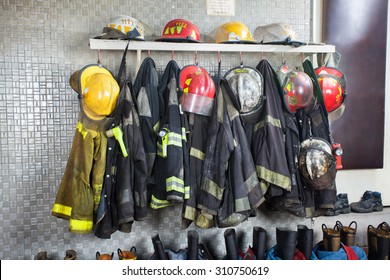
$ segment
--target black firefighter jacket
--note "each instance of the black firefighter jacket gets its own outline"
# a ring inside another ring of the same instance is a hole
[[[217,92],[214,107],[205,157],[202,187],[200,193],[198,207],[202,211],[198,216],[196,224],[201,227],[209,227],[215,219],[218,227],[228,227],[237,225],[248,218],[255,208],[256,208],[264,201],[264,194],[260,187],[250,149],[243,124],[239,115],[238,103],[228,83],[225,79],[221,79],[219,83],[219,88]]]
[[[157,140],[156,175],[156,185],[152,192],[150,204],[151,208],[156,209],[163,208],[173,204],[179,204],[183,203],[185,199],[189,197],[189,155],[187,145],[186,134],[188,130],[188,125],[186,122],[186,118],[179,105],[178,78],[180,68],[173,59],[168,64],[161,78],[158,89],[159,89],[160,109],[161,116]]]
[[[108,138],[108,143],[106,171],[101,198],[97,214],[97,226],[95,231],[95,235],[100,238],[110,238],[111,234],[117,230],[124,232],[130,232],[134,221],[142,221],[147,215],[147,193],[146,189],[147,181],[147,165],[142,136],[138,118],[137,107],[131,91],[132,86],[130,81],[125,81],[122,86],[121,91],[121,95],[124,99],[120,102],[118,110],[121,118],[120,125],[123,135],[123,140],[128,156],[124,157],[115,137]]]

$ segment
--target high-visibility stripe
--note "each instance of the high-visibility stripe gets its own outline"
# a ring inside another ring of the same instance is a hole
[[[291,190],[291,183],[290,178],[279,173],[277,173],[268,169],[263,166],[256,166],[256,170],[257,174],[258,177],[267,181],[273,184],[281,187],[289,191]]]
[[[184,189],[184,199],[187,199],[187,201],[190,197],[190,186],[185,186]]]
[[[192,156],[201,160],[204,161],[205,157],[205,153],[200,150],[193,147],[191,147],[190,152],[190,156]]]
[[[166,188],[167,192],[174,191],[179,192],[184,194],[185,192],[184,185],[184,181],[181,179],[174,176],[173,176],[166,179]]]
[[[169,132],[168,135],[168,145],[174,145],[180,147],[182,147],[182,135],[178,134],[179,133]]]
[[[194,221],[196,218],[198,213],[197,209],[188,205],[187,204],[184,208],[183,215],[184,218]]]
[[[272,117],[273,116],[267,115],[266,115],[264,120],[261,121],[255,124],[253,130],[255,132],[263,127],[267,124],[270,124],[276,127],[280,128],[282,127],[281,124],[280,120]]]
[[[153,195],[151,197],[150,207],[153,209],[158,209],[166,207],[171,205],[173,204],[166,200],[162,200],[158,199]]]
[[[153,129],[156,133],[158,131],[160,124],[159,120],[153,127]]]
[[[96,206],[100,203],[101,195],[102,190],[103,186],[102,184],[95,184],[93,187],[93,195],[94,205]]]
[[[210,179],[206,177],[202,186],[202,189],[213,196],[219,200],[222,200],[223,194],[224,189],[220,188],[219,185]]]
[[[248,179],[244,182],[247,192],[250,193],[254,187],[256,187],[259,183],[259,181],[256,172],[253,172],[252,175],[250,175]]]
[[[82,123],[80,122],[78,122],[76,127],[80,134],[81,133],[83,137],[83,139],[85,139],[88,133],[88,131],[84,129],[84,127]]]
[[[70,219],[69,226],[70,231],[79,232],[84,232],[91,231],[93,227],[93,221],[87,220],[80,220]]]
[[[182,129],[182,140],[187,141],[187,135],[186,137],[187,133],[187,132],[185,128],[183,126]]]
[[[52,212],[53,212],[65,215],[70,217],[71,216],[72,208],[72,207],[59,204],[57,204],[57,203],[53,205]]]
[[[235,199],[235,212],[239,212],[246,211],[251,209],[250,204],[248,198],[249,197],[243,197],[245,198]]]

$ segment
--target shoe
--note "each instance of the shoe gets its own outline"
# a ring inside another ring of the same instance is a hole
[[[341,193],[337,195],[335,204],[334,209],[327,209],[327,211],[323,214],[326,216],[335,216],[341,214],[347,214],[351,212],[351,208],[349,204],[348,197],[347,193]]]
[[[76,260],[77,254],[78,253],[74,250],[70,249],[71,250],[66,250],[66,257],[65,255],[64,260]]]
[[[376,211],[381,211],[383,210],[383,206],[380,192],[365,191],[360,201],[351,203],[351,211],[359,213],[368,213]]]

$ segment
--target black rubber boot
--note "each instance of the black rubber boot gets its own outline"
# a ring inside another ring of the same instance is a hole
[[[306,260],[310,260],[311,258],[312,251],[313,247],[313,229],[309,229],[307,226],[303,225],[298,225],[297,230],[297,243],[296,247],[302,252],[305,257]]]
[[[238,252],[238,248],[236,236],[236,233],[234,229],[227,229],[224,233],[225,244],[226,248],[227,258],[229,260],[238,260],[239,258]]]
[[[386,222],[382,222],[376,229],[370,224],[367,229],[368,251],[368,260],[389,260],[390,248],[390,227]]]
[[[188,260],[197,260],[198,258],[198,243],[199,237],[197,231],[193,230],[189,230],[187,233],[188,245]]]
[[[267,231],[261,227],[253,227],[253,250],[257,260],[264,260],[265,258],[265,253],[267,249]]]
[[[297,231],[290,230],[285,228],[281,228],[277,227],[276,229],[277,251],[277,255],[280,259],[285,260],[293,260],[296,248],[297,232]]]

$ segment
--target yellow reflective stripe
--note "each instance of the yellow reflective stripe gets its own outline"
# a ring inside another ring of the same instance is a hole
[[[264,120],[260,121],[260,122],[255,124],[253,129],[254,131],[255,132],[263,127],[267,124],[270,124],[276,127],[281,128],[281,123],[279,119],[274,118],[271,116],[270,115],[266,115]]]
[[[185,186],[184,189],[184,199],[187,199],[187,201],[190,197],[190,186]]]
[[[251,209],[248,197],[243,197],[245,198],[235,199],[235,212],[239,212],[246,211]]]
[[[179,133],[169,132],[168,135],[168,145],[174,145],[180,147],[182,147],[182,135],[178,134]]]
[[[289,177],[275,172],[268,169],[263,166],[256,166],[256,168],[257,176],[262,179],[268,182],[278,186],[289,191],[291,190],[291,182]]]
[[[176,191],[184,194],[185,192],[184,185],[184,181],[181,179],[174,176],[171,177],[166,179],[166,188],[167,192],[172,191]]]
[[[153,129],[156,133],[158,131],[160,124],[159,120],[153,127]]]
[[[166,200],[163,200],[157,199],[153,194],[151,198],[150,207],[153,209],[158,209],[166,207],[172,205],[170,202]]]
[[[206,177],[202,186],[202,189],[219,200],[222,200],[223,194],[224,189],[220,188],[219,185],[210,179]]]
[[[58,213],[61,214],[68,216],[71,216],[72,208],[72,207],[59,204],[57,204],[57,203],[53,205],[52,212]]]
[[[79,231],[83,232],[87,231],[91,231],[93,227],[93,221],[87,220],[80,220],[70,219],[69,225],[70,231],[72,231],[79,232]]]
[[[187,137],[186,136],[187,132],[185,128],[183,126],[182,128],[182,140],[187,141]]]
[[[194,221],[196,218],[198,213],[197,209],[188,205],[187,204],[184,208],[183,214],[183,218]]]
[[[81,133],[83,137],[83,139],[85,139],[88,133],[89,132],[85,130],[83,124],[80,122],[78,122],[76,127],[80,134]]]
[[[205,153],[200,150],[193,147],[191,147],[190,152],[190,156],[192,156],[201,160],[204,161],[205,157]]]
[[[259,182],[256,172],[253,172],[251,176],[244,182],[247,192],[250,193],[254,187],[256,187],[259,183]]]
[[[103,186],[102,184],[95,184],[93,187],[93,196],[94,204],[95,206],[99,204],[100,203],[101,195],[102,190]]]

